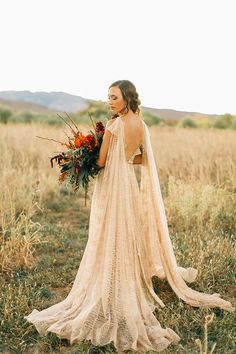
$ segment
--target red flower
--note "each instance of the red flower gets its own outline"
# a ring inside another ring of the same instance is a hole
[[[93,141],[93,137],[92,134],[88,134],[86,137],[87,141],[89,142]]]

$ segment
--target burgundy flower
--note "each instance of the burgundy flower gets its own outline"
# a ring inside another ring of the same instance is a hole
[[[104,129],[105,131],[103,123],[99,121],[100,122],[96,122],[96,128],[95,129],[96,133],[100,133],[100,132],[104,133]]]

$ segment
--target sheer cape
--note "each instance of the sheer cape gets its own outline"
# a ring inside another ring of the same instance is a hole
[[[177,264],[168,230],[166,216],[154,157],[152,149],[149,130],[144,121],[144,136],[142,144],[143,155],[139,185],[132,162],[133,158],[127,161],[125,156],[124,133],[124,121],[119,116],[112,124],[106,127],[112,134],[109,147],[105,168],[100,170],[95,180],[90,212],[88,241],[76,276],[71,290],[65,300],[40,311],[35,309],[25,318],[35,325],[40,334],[44,335],[48,332],[54,332],[61,338],[68,338],[71,344],[90,341],[95,345],[100,346],[113,342],[118,351],[131,350],[141,353],[145,353],[149,350],[156,352],[162,351],[172,343],[177,344],[181,337],[171,328],[163,328],[152,312],[157,308],[161,311],[166,306],[160,297],[154,292],[151,277],[155,275],[162,279],[167,279],[171,287],[179,298],[192,306],[219,307],[228,311],[234,310],[230,302],[222,299],[218,293],[211,294],[201,293],[188,287],[186,282],[193,282],[197,275],[197,270],[191,267],[187,268],[182,267]]]

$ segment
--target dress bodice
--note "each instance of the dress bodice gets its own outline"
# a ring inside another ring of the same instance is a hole
[[[128,163],[133,163],[134,159],[136,155],[142,154],[142,152],[140,148],[141,146],[142,148],[142,143],[134,152],[130,158],[130,159],[127,160]],[[126,148],[126,143],[125,146]]]

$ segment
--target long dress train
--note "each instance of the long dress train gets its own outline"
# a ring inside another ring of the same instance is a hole
[[[201,307],[217,307],[229,311],[235,310],[230,302],[222,299],[218,293],[208,294],[196,291],[187,286],[186,282],[194,282],[198,271],[192,267],[186,268],[178,266],[169,234],[164,206],[148,128],[143,120],[144,136],[142,143],[143,153],[139,186],[132,161],[135,154],[128,162],[125,155],[124,122],[120,116],[111,125],[106,127],[112,133],[105,168],[99,171],[95,181],[90,213],[88,241],[75,279],[71,290],[64,300],[41,311],[34,309],[25,319],[34,324],[37,330],[41,335],[45,335],[49,332],[54,332],[61,338],[68,338],[71,344],[90,340],[95,346],[102,346],[112,342],[118,351],[132,350],[139,353],[145,353],[150,350],[160,352],[171,344],[177,344],[180,339],[179,335],[170,328],[162,328],[158,320],[153,313],[156,307],[161,308],[166,306],[153,290],[151,278],[154,274],[162,279],[167,279],[171,287],[179,298],[192,306]]]

